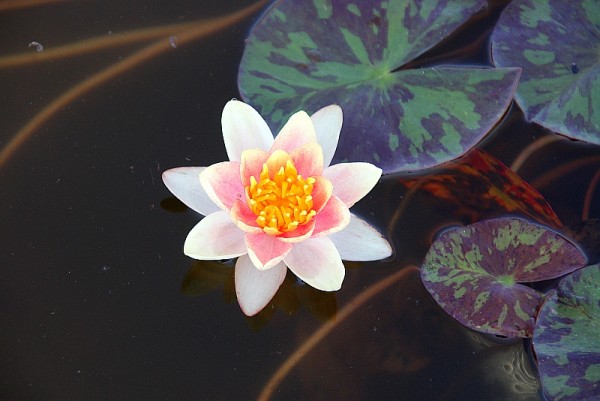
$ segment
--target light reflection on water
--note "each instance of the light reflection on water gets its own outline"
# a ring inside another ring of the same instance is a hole
[[[369,286],[412,264],[419,264],[435,230],[456,220],[444,210],[437,209],[425,196],[412,200],[396,226],[389,228],[398,253],[393,261],[349,267],[344,287],[331,302],[303,289],[292,279],[288,280],[289,291],[280,293],[277,308],[253,320],[241,315],[224,273],[222,283],[196,297],[183,296],[180,289],[192,262],[182,254],[183,239],[198,218],[193,212],[169,213],[160,203],[171,196],[160,180],[161,171],[174,166],[211,164],[226,159],[220,135],[220,114],[225,101],[239,96],[235,81],[244,38],[253,19],[248,17],[230,27],[211,34],[207,39],[185,41],[185,35],[160,31],[167,49],[66,102],[40,124],[0,168],[4,252],[0,256],[0,296],[2,377],[0,387],[1,399],[143,400],[244,400],[256,398],[280,365],[336,311],[340,310]],[[342,321],[299,362],[273,394],[273,399],[538,400],[537,388],[521,344],[500,347],[450,320],[424,291],[414,271],[394,286],[387,288]],[[230,14],[255,2],[92,2],[72,1],[0,11],[2,55],[36,51],[27,47],[34,40],[44,45],[44,51],[92,37],[104,38],[136,29],[177,24]],[[71,57],[1,68],[0,85],[5,96],[0,99],[4,117],[0,121],[0,143],[4,148],[18,131],[61,94],[97,72],[131,56],[149,42],[136,38],[124,46],[110,46]],[[546,133],[523,123],[518,116],[499,128],[503,133],[486,141],[484,147],[509,165],[520,149]],[[384,231],[405,192],[392,176],[355,208]],[[576,175],[583,188],[593,172],[579,169],[545,183],[541,191],[564,219],[577,221],[585,189],[565,195],[564,184]],[[589,148],[562,140],[526,161],[520,174],[527,180],[541,179],[558,157],[565,164],[592,153]]]

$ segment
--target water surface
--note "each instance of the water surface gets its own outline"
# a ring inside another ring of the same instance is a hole
[[[227,100],[239,96],[236,84],[237,67],[249,28],[259,13],[203,38],[179,44],[175,34],[76,54],[69,57],[2,68],[0,74],[1,99],[0,146],[7,146],[15,134],[48,104],[75,85],[158,40],[176,45],[84,93],[55,112],[0,166],[1,220],[3,251],[0,255],[0,398],[18,400],[256,400],[274,371],[326,322],[370,285],[406,268],[406,275],[362,304],[318,343],[274,390],[272,400],[540,400],[525,344],[504,342],[472,332],[447,317],[423,289],[413,264],[419,265],[436,230],[458,220],[423,194],[413,198],[399,220],[390,225],[406,192],[395,177],[388,177],[354,210],[385,232],[394,243],[397,255],[388,261],[348,266],[345,284],[337,294],[324,294],[301,285],[289,274],[283,290],[265,312],[252,319],[244,317],[235,300],[231,271],[217,269],[214,289],[194,298],[181,293],[188,271],[211,272],[182,254],[183,240],[200,217],[177,203],[161,182],[161,172],[171,167],[207,165],[227,159],[220,132],[220,113]],[[47,51],[60,45],[132,30],[220,17],[254,3],[250,1],[203,2],[178,1],[64,2],[0,11],[0,48],[4,56],[36,51],[27,44],[37,40]],[[599,164],[564,172],[549,180],[546,171],[593,154],[596,150],[562,139],[530,158],[519,172],[526,181],[542,180],[539,188],[566,223],[579,221],[586,188]],[[526,145],[550,133],[524,122],[516,106],[507,120],[481,146],[509,165]],[[493,15],[483,23],[477,21],[456,40],[467,45],[470,39],[484,47]],[[454,61],[487,64],[487,53],[477,46],[450,58]],[[598,195],[590,214],[599,215]],[[459,45],[450,42],[447,51]]]

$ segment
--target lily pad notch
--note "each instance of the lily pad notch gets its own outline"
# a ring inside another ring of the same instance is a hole
[[[521,72],[520,68],[478,68],[462,66],[440,66],[410,69],[401,68],[443,40],[485,6],[486,2],[479,0],[425,0],[418,3],[404,0],[379,1],[368,0],[352,3],[341,0],[315,0],[306,3],[285,0],[274,3],[250,31],[239,69],[238,84],[242,97],[257,108],[274,127],[279,127],[296,110],[316,111],[324,105],[337,104],[343,108],[345,118],[335,161],[365,161],[380,166],[386,173],[424,169],[459,157],[477,144],[495,125],[504,114],[513,97]]]
[[[477,331],[509,337],[532,337],[534,330],[535,318],[543,299],[543,294],[524,284],[557,278],[585,266],[588,261],[580,249],[560,235],[546,227],[513,217],[504,217],[478,222],[472,225],[451,229],[443,233],[434,241],[427,254],[421,270],[422,281],[432,296],[445,311],[461,323]]]

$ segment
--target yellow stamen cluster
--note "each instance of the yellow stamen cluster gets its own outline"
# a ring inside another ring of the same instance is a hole
[[[316,181],[313,177],[304,178],[298,174],[292,161],[288,158],[284,166],[280,166],[278,170],[272,175],[266,163],[264,164],[258,180],[254,176],[250,176],[250,185],[245,187],[248,205],[257,217],[256,222],[268,235],[276,235],[294,230],[299,226],[311,220],[317,212],[312,209],[313,205],[312,195],[313,187]]]

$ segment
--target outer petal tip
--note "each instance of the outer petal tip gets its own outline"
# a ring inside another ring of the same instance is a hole
[[[200,184],[199,175],[206,167],[179,167],[164,171],[162,174],[162,179],[167,189],[186,205],[195,211],[205,216],[219,210],[219,208],[210,198]]]
[[[294,249],[283,259],[287,266],[301,279],[308,284],[317,289],[324,291],[336,291],[340,289],[345,275],[345,269],[342,263],[340,256],[331,240],[327,237],[319,237],[317,238],[311,238],[301,243],[295,244]]]
[[[235,270],[235,285],[238,302],[244,314],[248,316],[253,316],[262,310],[271,300],[283,282],[287,272],[287,267],[282,262],[268,270],[262,271],[257,269],[248,256],[245,255],[240,257],[236,263]]]
[[[289,153],[298,148],[308,143],[314,142],[318,142],[313,123],[311,119],[306,112],[300,111],[292,115],[276,137],[271,148],[271,152],[278,150],[283,150]]]
[[[365,221],[355,215],[351,215],[350,223],[344,230],[332,234],[328,237],[335,245],[342,259],[350,261],[370,261],[379,260],[387,258],[393,254],[393,250],[390,244],[378,231]]]
[[[253,107],[243,102],[236,100],[231,100],[224,107],[221,120],[224,142],[230,161],[240,161],[242,152],[246,149],[250,149],[257,148],[266,151],[270,148],[274,140],[270,129],[265,121]]]
[[[329,167],[324,170],[323,176],[329,179],[333,185],[333,194],[338,196],[349,208],[369,193],[377,183],[381,177],[382,173],[382,169],[369,163],[359,162],[341,163]]]
[[[338,144],[339,137],[343,122],[343,113],[340,106],[333,104],[323,108],[314,113],[311,117],[319,144],[323,147],[324,165],[328,166],[330,165]]]
[[[248,252],[244,240],[244,233],[235,226],[231,220],[227,212],[220,211],[211,214],[207,216],[202,220],[191,230],[186,238],[184,245],[184,254],[195,259],[204,260],[209,260],[226,259],[239,256]]]

